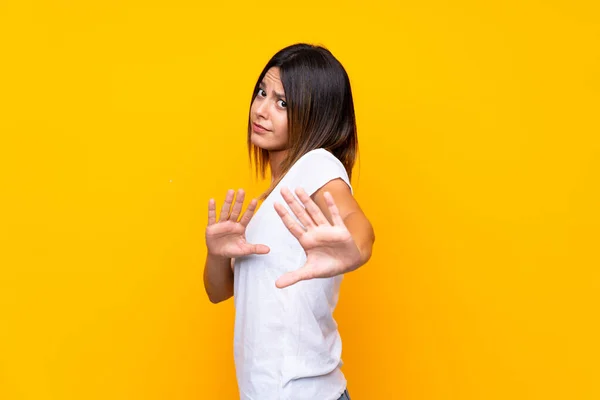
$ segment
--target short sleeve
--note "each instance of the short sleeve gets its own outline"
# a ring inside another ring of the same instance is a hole
[[[302,187],[309,195],[313,194],[327,183],[335,179],[340,178],[348,185],[353,194],[353,190],[348,175],[344,166],[335,156],[324,149],[316,149],[304,155],[298,162],[293,181],[291,184],[295,186],[293,189],[297,187]]]

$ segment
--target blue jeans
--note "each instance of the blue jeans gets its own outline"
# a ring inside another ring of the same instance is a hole
[[[347,388],[342,395],[338,400],[351,400],[351,399],[349,395]]]

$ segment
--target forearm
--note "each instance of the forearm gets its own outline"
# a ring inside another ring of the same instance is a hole
[[[231,258],[226,258],[217,256],[213,256],[209,254],[206,259],[204,274],[204,283],[206,292],[211,302],[216,303],[223,301],[233,296],[233,290],[234,276],[231,267]]]
[[[349,214],[344,218],[344,222],[359,250],[361,257],[359,264],[351,267],[348,272],[358,268],[366,263],[370,259],[375,238],[374,230],[370,222],[362,212],[357,211]]]

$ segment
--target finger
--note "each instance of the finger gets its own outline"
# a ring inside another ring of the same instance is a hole
[[[231,189],[227,192],[226,198],[221,210],[219,222],[222,222],[227,220],[229,215],[229,211],[233,200],[234,191],[235,190]]]
[[[245,195],[243,189],[239,189],[237,193],[236,201],[235,201],[230,217],[229,215],[229,220],[232,221],[237,222],[239,216],[241,212],[244,199]]]
[[[289,189],[284,187],[280,191],[284,199],[292,211],[304,226],[307,228],[315,226],[315,223],[298,200],[293,196]]]
[[[337,226],[345,226],[343,219],[340,214],[337,205],[336,205],[332,195],[328,192],[326,192],[323,194],[331,214],[333,224]]]
[[[252,199],[247,209],[243,215],[240,221],[240,224],[245,227],[247,226],[251,219],[253,215],[257,205],[257,201],[256,199]]]
[[[216,223],[216,207],[214,198],[209,200],[208,213],[208,225],[211,225]]]
[[[275,283],[276,287],[281,289],[292,285],[303,280],[312,279],[307,269],[301,267],[300,269],[286,273],[277,279]]]
[[[305,231],[288,212],[285,207],[281,204],[275,201],[274,206],[276,211],[281,218],[284,224],[296,239],[300,240]]]
[[[300,188],[296,188],[295,192],[312,218],[317,225],[321,225],[325,224],[330,225],[329,221],[327,219],[321,210],[315,202],[311,198],[304,189]]]

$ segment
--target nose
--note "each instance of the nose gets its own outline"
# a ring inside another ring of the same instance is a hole
[[[267,101],[262,100],[264,101],[258,101],[255,108],[256,116],[261,118],[264,119],[268,119],[268,106]]]

